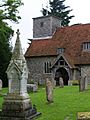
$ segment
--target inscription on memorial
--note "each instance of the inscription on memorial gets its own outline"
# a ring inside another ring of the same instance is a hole
[[[18,93],[20,90],[20,84],[18,71],[15,69],[14,68],[11,74],[12,76],[11,84],[11,88],[10,92],[13,93]]]

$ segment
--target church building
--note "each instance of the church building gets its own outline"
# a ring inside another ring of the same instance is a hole
[[[60,84],[59,83],[59,78],[62,77],[64,82],[64,85],[68,85],[69,81],[74,80],[79,80],[83,78],[86,78],[89,84],[90,82],[90,24],[77,24],[70,26],[62,27],[61,24],[61,20],[54,16],[45,16],[41,17],[33,18],[33,38],[25,54],[25,57],[26,59],[29,72],[28,84],[29,83],[32,81],[37,82],[40,84],[44,84],[45,82],[45,78],[48,77],[53,77],[53,79],[56,85]]]

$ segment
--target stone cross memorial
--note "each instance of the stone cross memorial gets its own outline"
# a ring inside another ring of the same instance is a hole
[[[15,45],[12,56],[11,60],[6,72],[7,72],[7,74],[9,82],[9,91],[7,95],[5,96],[4,101],[2,105],[2,111],[0,111],[0,120],[30,120],[39,115],[41,114],[37,112],[35,105],[33,107],[30,99],[30,98],[27,92],[27,85],[28,71],[25,58],[24,58],[21,46],[19,35],[20,35],[19,30],[17,30],[17,37]]]

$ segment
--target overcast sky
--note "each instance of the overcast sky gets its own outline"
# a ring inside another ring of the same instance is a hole
[[[25,51],[28,46],[28,38],[32,38],[32,34],[33,24],[32,18],[38,17],[43,15],[41,14],[40,10],[42,9],[42,3],[44,7],[45,6],[46,6],[49,0],[21,0],[24,2],[24,6],[20,7],[19,10],[20,13],[19,14],[22,18],[19,22],[21,23],[17,24],[10,24],[15,31],[16,32],[17,29],[20,29],[20,33],[21,33],[20,37],[22,45],[22,48],[24,49],[24,53]],[[70,25],[78,23],[84,23],[82,24],[89,23],[90,23],[90,0],[66,0],[65,4],[67,5],[65,6],[70,6],[70,9],[74,9],[73,10],[70,14],[70,15],[74,15],[76,17],[72,18],[72,19],[70,23]],[[13,34],[15,34],[12,40],[13,45],[15,44],[16,34],[16,33]]]

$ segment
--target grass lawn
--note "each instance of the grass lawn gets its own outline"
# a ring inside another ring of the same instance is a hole
[[[54,95],[53,94],[54,100],[54,102],[50,104],[47,104],[45,92],[45,89],[43,88],[41,88],[37,91],[39,92],[34,93],[30,93],[30,95],[32,103],[36,105],[37,111],[42,113],[42,115],[36,119],[39,120],[76,120],[76,118],[77,112],[90,111],[90,85],[88,90],[83,92],[79,92],[79,90],[78,86],[64,86],[66,87],[62,88],[57,87],[55,88],[53,93]],[[0,108],[1,106],[3,101],[3,97],[0,97]],[[3,93],[5,93],[7,90],[8,89],[3,89]],[[0,92],[2,92],[1,90]]]

